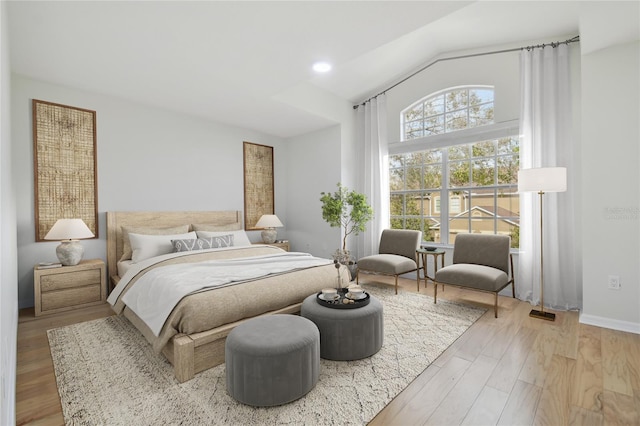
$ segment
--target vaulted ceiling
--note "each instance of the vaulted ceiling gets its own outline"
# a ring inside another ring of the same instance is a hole
[[[11,1],[8,6],[10,55],[12,71],[35,79],[109,95],[287,138],[319,129],[332,123],[331,119],[297,108],[293,102],[282,102],[282,94],[301,84],[310,85],[330,96],[355,104],[376,93],[439,55],[462,50],[581,34],[581,50],[595,50],[610,43],[638,39],[638,2],[518,1],[321,1],[255,1],[115,1],[109,2]],[[312,62],[323,60],[333,63],[333,69],[325,75],[315,75],[311,69]]]

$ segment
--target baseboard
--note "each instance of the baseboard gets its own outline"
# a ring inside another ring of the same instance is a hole
[[[631,333],[640,334],[640,323],[636,323],[627,321],[618,320],[581,313],[579,317],[579,322],[583,324],[591,325]]]

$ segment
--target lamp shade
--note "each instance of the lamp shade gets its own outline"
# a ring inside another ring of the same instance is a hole
[[[562,167],[546,167],[542,168],[535,168],[518,170],[518,192],[565,192],[567,188],[566,168]]]
[[[91,238],[95,236],[94,235],[84,222],[82,219],[58,219],[56,222],[44,238],[47,240],[71,240]]]
[[[283,227],[282,223],[276,215],[262,215],[260,219],[258,221],[255,226],[257,228],[270,228]]]

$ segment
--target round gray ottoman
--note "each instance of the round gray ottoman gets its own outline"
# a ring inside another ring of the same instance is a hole
[[[318,328],[309,320],[296,315],[269,315],[249,320],[233,329],[227,337],[225,345],[226,381],[228,394],[240,402],[254,406],[272,406],[284,404],[296,400],[310,391],[317,384],[320,366],[320,345]]]
[[[320,332],[320,356],[325,359],[336,360],[355,360],[368,357],[378,352],[383,345],[383,305],[374,297],[370,295],[370,303],[363,307],[352,309],[335,309],[320,305],[316,300],[316,295],[314,294],[304,300],[301,309],[301,316],[309,319],[316,324]]]

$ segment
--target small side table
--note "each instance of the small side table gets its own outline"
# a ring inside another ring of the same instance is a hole
[[[64,266],[47,269],[39,269],[37,264],[34,268],[34,290],[35,304],[34,311],[36,316],[61,312],[83,307],[104,303],[107,296],[107,289],[105,277],[105,263],[100,259],[81,260],[77,266]]]
[[[290,245],[288,240],[286,241],[280,242],[276,242],[268,244],[266,243],[260,242],[252,243],[255,244],[271,245],[277,247],[278,247],[288,252],[289,250],[290,252]]]
[[[423,248],[416,249],[416,256],[420,257],[423,267],[424,279],[426,288],[427,284],[427,280],[434,282],[435,275],[438,269],[438,258],[440,258],[441,263],[441,267],[444,267],[445,261],[445,256],[446,252],[440,249],[432,250],[427,250]],[[434,269],[434,273],[433,277],[428,276],[427,265],[427,255],[431,255],[433,257]]]

